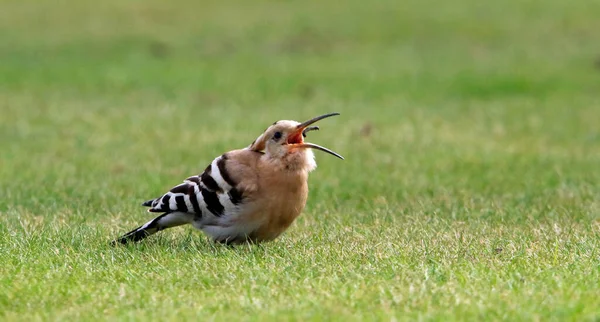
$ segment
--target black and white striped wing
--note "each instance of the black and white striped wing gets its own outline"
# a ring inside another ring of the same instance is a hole
[[[190,177],[184,180],[184,182],[174,187],[168,192],[159,198],[147,201],[141,205],[150,207],[149,212],[179,212],[190,213],[201,216],[210,214],[219,217],[232,213],[242,201],[243,197],[241,193],[236,187],[236,182],[233,181],[226,168],[227,156],[225,154],[214,159],[204,172],[199,175]]]

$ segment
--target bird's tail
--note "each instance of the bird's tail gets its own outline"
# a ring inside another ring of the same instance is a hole
[[[127,233],[111,242],[113,246],[119,243],[122,244],[126,244],[129,242],[136,242],[167,228],[170,228],[191,223],[193,219],[193,215],[188,213],[178,212],[171,212],[169,213],[165,213],[155,218],[143,225]]]
[[[152,207],[154,202],[157,199],[150,199],[152,200],[148,200],[143,203],[142,202],[142,206],[148,207]]]

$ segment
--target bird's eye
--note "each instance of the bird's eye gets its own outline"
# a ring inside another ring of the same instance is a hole
[[[273,136],[273,138],[276,142],[278,140],[282,137],[282,133],[280,132],[275,132]]]

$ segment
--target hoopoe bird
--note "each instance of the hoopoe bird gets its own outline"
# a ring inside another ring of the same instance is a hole
[[[272,124],[248,147],[227,152],[214,159],[201,174],[189,177],[160,197],[146,201],[141,205],[149,207],[148,212],[160,213],[159,216],[113,241],[113,245],[120,243],[137,242],[164,229],[189,224],[202,231],[214,241],[227,244],[238,244],[247,242],[258,243],[273,240],[282,234],[302,212],[306,204],[308,193],[308,174],[317,167],[312,149],[320,150],[344,160],[342,156],[324,147],[312,143],[304,142],[307,132],[320,129],[313,123],[340,113],[328,113],[301,123],[289,120],[281,120]]]

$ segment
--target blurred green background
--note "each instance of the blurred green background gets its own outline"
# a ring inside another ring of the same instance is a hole
[[[411,317],[425,319],[452,316],[458,319],[484,317],[533,319],[559,317],[571,318],[598,317],[598,254],[600,198],[600,0],[421,1],[115,1],[34,1],[0,0],[0,227],[3,262],[0,308],[8,319],[90,318],[97,313],[109,318],[143,318],[147,309],[155,308],[163,319],[197,315],[178,303],[160,302],[175,291],[183,302],[205,297],[206,311],[213,318],[241,310],[256,319],[275,318]],[[228,284],[230,276],[216,274],[202,289],[166,288],[144,279],[153,264],[127,260],[149,256],[166,266],[157,267],[166,285],[178,285],[179,277],[168,274],[170,269],[192,265],[194,256],[212,260],[209,244],[182,239],[183,234],[201,240],[200,234],[181,229],[155,239],[138,250],[107,249],[104,242],[149,219],[138,202],[154,197],[189,175],[198,173],[218,154],[250,144],[266,126],[280,119],[302,120],[335,110],[343,115],[322,122],[309,138],[346,156],[343,162],[317,152],[319,167],[310,178],[311,195],[304,215],[283,239],[267,246],[262,259],[239,264],[247,254],[242,250],[220,253],[222,270],[238,267],[238,284]],[[325,267],[324,280],[301,282],[316,272],[307,267],[281,277],[258,274],[269,263],[302,267],[307,258]],[[257,298],[274,303],[262,310],[233,296],[249,288],[242,277],[250,271],[265,287]],[[445,278],[425,281],[423,293],[412,294],[413,302],[396,297],[424,278],[416,267],[432,267]],[[459,266],[463,236],[472,236],[472,266]],[[110,296],[131,283],[133,277],[140,292],[123,302]],[[492,254],[505,248],[493,271],[478,254]],[[376,271],[366,284],[355,279],[366,263]],[[173,246],[201,254],[174,259],[168,255]],[[342,251],[350,243],[375,257],[368,259]],[[305,288],[273,296],[271,290],[300,285]],[[113,264],[103,264],[98,256],[111,253]],[[226,285],[211,303],[215,285]],[[521,288],[513,287],[523,276],[530,282]],[[507,292],[498,295],[488,289],[491,284]],[[477,306],[457,298],[478,298]],[[88,275],[99,268],[107,275]],[[342,286],[361,291],[358,295]]]
[[[134,194],[131,172],[163,182],[182,170],[195,171],[219,153],[249,144],[267,125],[278,119],[300,120],[328,111],[339,111],[344,115],[314,138],[350,157],[341,169],[346,173],[388,167],[384,173],[373,171],[371,181],[348,175],[346,192],[358,194],[378,188],[378,194],[409,194],[411,189],[387,189],[391,179],[400,180],[405,187],[418,188],[423,184],[435,189],[441,184],[461,185],[467,178],[446,172],[465,166],[485,166],[486,159],[505,169],[522,166],[499,158],[533,157],[532,162],[544,163],[548,156],[570,158],[592,171],[598,160],[599,133],[600,47],[597,34],[599,1],[531,1],[485,2],[464,0],[444,2],[394,1],[281,1],[231,2],[155,1],[3,1],[0,13],[0,44],[2,168],[3,190],[2,209],[15,204],[19,193],[42,188],[37,183],[73,179],[76,186],[99,175],[112,190],[121,187]],[[85,194],[91,201],[111,206],[99,197],[97,186],[70,187],[69,195]],[[479,177],[477,189],[494,189],[489,180]],[[502,178],[518,185],[524,178],[507,176]],[[582,179],[597,179],[596,174],[582,172]],[[321,158],[328,168],[335,160]],[[25,197],[17,205],[32,202]]]

